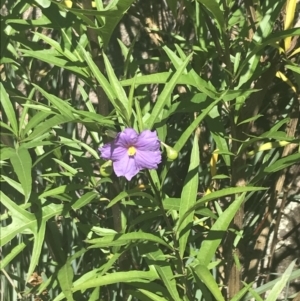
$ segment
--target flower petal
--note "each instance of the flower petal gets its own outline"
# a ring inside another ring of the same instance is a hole
[[[148,130],[143,131],[139,136],[133,128],[128,128],[118,134],[114,141],[106,144],[101,148],[99,148],[102,158],[113,161],[113,168],[117,177],[125,176],[127,180],[131,180],[139,171],[146,168],[149,169],[156,169],[161,161],[160,143],[156,132],[152,132]],[[136,152],[131,156],[128,155],[128,150],[132,147],[134,147]]]
[[[119,160],[121,160],[125,157],[123,156],[127,156],[127,148],[125,148],[121,146],[116,145],[115,141],[112,141],[112,142],[105,144],[102,148],[98,148],[101,153],[101,157],[105,159],[114,161]]]
[[[158,165],[161,161],[161,153],[158,149],[158,151],[145,151],[138,149],[134,157],[136,165],[139,170],[144,169],[157,169]]]
[[[134,129],[130,128],[126,128],[123,132],[119,133],[115,141],[117,146],[120,146],[128,148],[129,147],[135,145],[138,139],[138,135],[136,131]]]
[[[143,151],[158,151],[160,148],[160,144],[156,131],[152,132],[149,130],[144,130],[139,136],[137,141],[135,144],[136,148]]]
[[[135,176],[139,171],[139,170],[134,159],[134,157],[131,157],[127,155],[128,156],[124,156],[122,160],[119,160],[113,163],[113,168],[115,173],[118,177],[123,176],[125,176],[127,180],[131,180],[133,176]]]
[[[103,158],[109,160],[111,159],[112,151],[112,146],[113,142],[109,143],[108,143],[104,145],[100,148],[98,150],[100,151],[102,159]]]

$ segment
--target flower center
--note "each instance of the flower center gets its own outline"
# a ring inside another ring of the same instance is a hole
[[[136,148],[134,146],[130,146],[127,151],[128,155],[130,156],[134,156],[136,152]]]

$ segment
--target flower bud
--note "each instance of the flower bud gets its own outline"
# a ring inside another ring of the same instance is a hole
[[[178,155],[178,153],[175,149],[170,147],[169,145],[167,148],[166,146],[166,150],[168,159],[172,160],[172,161],[177,159]]]
[[[178,152],[173,148],[161,141],[160,142],[166,149],[168,159],[173,161],[173,160],[177,159],[178,155]]]
[[[108,161],[101,165],[100,168],[100,175],[104,177],[109,177],[112,173],[113,169],[112,168],[112,162],[113,161],[109,160]]]

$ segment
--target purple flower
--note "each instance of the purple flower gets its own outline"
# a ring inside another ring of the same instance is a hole
[[[108,160],[112,160],[114,172],[118,177],[125,176],[127,180],[131,180],[141,169],[156,169],[161,161],[160,143],[156,133],[149,130],[145,130],[139,134],[133,128],[126,128],[123,132],[119,133],[113,141],[104,145],[104,146],[98,150],[101,152],[101,157]]]

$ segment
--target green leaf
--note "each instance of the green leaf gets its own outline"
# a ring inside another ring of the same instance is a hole
[[[138,189],[131,189],[133,190],[124,191],[122,192],[113,199],[107,206],[108,209],[118,202],[123,199],[129,197],[138,196],[147,198],[154,201],[156,199],[151,195],[147,193],[143,192],[142,192]]]
[[[124,116],[127,121],[128,124],[129,122],[129,110],[130,112],[129,106],[129,102],[126,94],[117,77],[116,76],[114,71],[106,55],[103,53],[104,62],[107,74],[111,85],[115,95],[116,95],[115,102],[119,105],[117,106],[121,109],[120,114]]]
[[[8,125],[1,121],[0,120],[0,125],[2,129],[4,128],[8,130],[9,131],[14,135],[14,130]],[[7,133],[6,135],[10,135],[10,136],[12,135]]]
[[[192,85],[194,86],[200,91],[206,95],[212,97],[210,98],[215,98],[216,96],[216,90],[215,92],[212,86],[211,86],[197,74],[193,68],[190,68],[188,72],[188,85]],[[171,51],[167,46],[163,46],[163,48],[174,65],[176,69],[180,68],[180,65],[181,67],[183,61],[187,58],[186,56],[179,46],[175,44],[177,51],[180,53],[181,57],[180,59],[173,51]],[[180,80],[180,76],[178,80]]]
[[[14,258],[24,250],[28,243],[22,242],[21,242],[12,249],[4,258],[2,256],[2,260],[0,262],[0,270],[4,269]]]
[[[84,290],[90,288],[112,284],[117,283],[144,282],[146,283],[157,279],[157,274],[152,271],[131,271],[127,272],[117,272],[109,274],[107,274],[98,278],[89,279],[81,284],[75,285],[75,283],[72,289],[73,292],[80,290]]]
[[[73,114],[72,113],[73,109],[68,103],[68,102],[59,98],[54,95],[48,93],[37,85],[35,84],[32,85],[47,99],[51,102],[51,103],[61,114],[62,115],[70,119],[75,119]]]
[[[198,259],[201,265],[208,266],[215,253],[221,242],[223,237],[225,234],[234,216],[242,204],[244,200],[246,192],[244,193],[231,203],[231,204],[219,217],[215,222],[211,228],[206,238],[203,242],[197,255],[197,259]],[[242,187],[245,188],[247,187]]]
[[[243,297],[251,288],[253,284],[253,283],[254,282],[250,283],[245,286],[235,295],[234,296],[231,300],[230,298],[230,301],[238,301],[242,299]]]
[[[18,124],[14,108],[13,107],[11,100],[10,100],[6,91],[1,82],[0,85],[0,89],[1,103],[3,107],[5,113],[14,133],[17,138],[18,135]]]
[[[217,22],[219,26],[220,32],[225,32],[224,11],[223,13],[220,8],[220,4],[215,0],[196,0],[205,6],[212,14]]]
[[[216,106],[210,111],[208,116],[206,116],[205,121],[208,125],[209,128],[211,132],[211,134],[216,144],[216,148],[218,149],[218,153],[221,153],[226,166],[230,167],[230,156],[227,154],[229,153],[228,142],[226,138],[226,131],[223,124],[222,119],[218,111],[218,107]]]
[[[216,301],[225,301],[225,300],[222,295],[219,287],[212,275],[206,266],[199,264],[195,266],[196,267],[191,266],[191,269],[193,269],[195,273],[207,287],[214,297]]]
[[[133,241],[139,240],[143,242],[144,241],[150,241],[158,243],[163,245],[168,248],[172,250],[172,248],[163,240],[159,237],[155,235],[149,233],[139,232],[134,232],[130,233],[121,234],[113,235],[108,235],[103,237],[90,240],[87,240],[86,242],[93,245],[88,248],[99,248],[103,247],[116,246],[125,245]]]
[[[79,62],[70,62],[69,60],[62,57],[60,55],[57,51],[53,49],[49,50],[41,50],[35,51],[23,49],[17,49],[21,52],[24,53],[24,57],[31,57],[44,62],[48,63],[48,64],[63,68],[71,71],[86,79],[90,76],[89,75],[84,64]]]
[[[190,137],[193,132],[199,124],[212,109],[215,105],[217,105],[221,100],[222,102],[222,97],[220,97],[212,102],[207,108],[203,110],[199,116],[192,122],[180,137],[176,143],[174,147],[174,148],[178,153],[186,143]]]
[[[71,290],[73,285],[72,281],[74,276],[73,270],[71,266],[71,264],[68,259],[65,264],[59,269],[57,276],[57,278],[63,293],[64,294],[67,301],[74,301],[73,296],[72,290]]]
[[[84,58],[90,69],[92,73],[102,88],[114,107],[116,108],[118,107],[115,102],[116,95],[114,93],[112,87],[106,78],[101,72],[91,57],[91,56],[80,44],[79,46],[84,56]]]
[[[300,67],[299,67],[292,65],[285,65],[286,68],[291,70],[299,74],[300,74]]]
[[[284,38],[290,36],[295,36],[300,35],[300,29],[298,28],[294,28],[288,30],[276,32],[272,34],[271,34],[262,41],[256,45],[253,49],[249,51],[245,60],[241,63],[237,76],[238,76],[243,72],[244,72],[240,77],[239,83],[237,88],[238,88],[248,81],[252,76],[259,62],[260,55],[258,55],[259,51],[260,51],[265,47],[270,44],[274,44]],[[276,6],[279,2],[273,2]],[[269,14],[266,18],[270,18]],[[245,70],[243,69],[246,68]]]
[[[283,274],[278,281],[274,286],[269,293],[267,298],[266,301],[271,301],[275,300],[279,298],[279,295],[288,282],[294,267],[297,260],[298,259],[294,259],[289,265]]]
[[[77,174],[78,172],[79,171],[75,169],[69,165],[62,161],[55,158],[53,158],[54,161],[64,169],[68,171],[73,175]]]
[[[15,154],[10,157],[10,160],[14,170],[22,186],[24,192],[25,198],[25,203],[28,201],[31,193],[32,187],[32,178],[31,174],[32,164],[32,160],[28,150],[26,149],[20,148],[15,151]]]
[[[259,114],[256,115],[250,118],[246,119],[242,121],[237,124],[238,126],[242,124],[249,123],[252,121],[254,121],[263,116],[265,115]]]
[[[38,125],[39,125],[44,121],[51,115],[53,114],[49,108],[50,112],[43,112],[45,111],[38,112],[32,116],[28,122],[25,127],[22,131],[22,136],[24,136],[29,133],[29,131]],[[24,106],[26,106],[25,104]]]
[[[88,301],[98,301],[99,299],[100,291],[100,287],[96,287],[96,289],[95,287],[92,293],[91,293],[89,298]]]
[[[62,194],[67,192],[72,191],[79,189],[81,189],[86,185],[82,184],[78,185],[74,184],[69,184],[67,185],[62,185],[52,189],[47,190],[41,194],[40,194],[38,198],[41,199]]]
[[[87,281],[88,280],[92,279],[98,276],[99,270],[100,269],[94,269],[92,270],[87,272],[78,279],[73,283],[73,286],[75,286],[79,284],[81,284]],[[65,297],[63,292],[62,292],[56,296],[53,300],[54,301],[59,301],[64,299]]]
[[[225,95],[223,96],[223,100],[225,101],[229,101],[237,99],[235,98],[243,97],[243,99],[245,99],[247,98],[253,93],[260,91],[259,89],[242,89],[238,90],[227,90]]]
[[[160,277],[164,285],[167,289],[174,301],[181,301],[181,298],[180,298],[177,290],[175,278],[171,268],[170,265],[161,264],[161,259],[162,261],[164,257],[164,253],[158,248],[152,251],[148,250],[147,250],[146,246],[142,246],[144,247],[140,249],[145,252],[146,258],[148,265],[154,265],[156,270]]]
[[[256,291],[250,287],[249,290],[249,291],[251,295],[251,301],[252,301],[254,296],[255,301],[264,301]]]
[[[180,226],[177,231],[177,235],[179,235],[179,251],[181,258],[183,257],[190,232],[192,224],[194,213],[192,210],[189,215],[185,215],[186,211],[190,208],[196,203],[198,188],[199,177],[198,176],[198,170],[200,163],[199,145],[197,133],[194,137],[192,152],[191,153],[190,163],[187,175],[185,179],[183,189],[181,195],[181,199],[179,213],[179,218],[182,218],[182,222]]]
[[[260,286],[260,287],[254,289],[255,292],[259,295],[261,295],[266,292],[274,288],[276,284],[280,281],[284,281],[286,280],[281,277],[278,278],[269,282],[265,284]],[[288,278],[288,281],[291,281],[296,279],[300,277],[300,269],[296,269],[298,270],[293,271]],[[252,300],[253,297],[250,290],[250,293],[245,296],[247,297],[244,297],[243,301],[248,301]],[[293,264],[294,264],[294,262],[290,263]]]
[[[23,140],[23,142],[34,139],[39,138],[45,133],[54,127],[68,122],[74,121],[74,117],[69,117],[62,115],[57,115],[55,116],[50,118],[43,122],[38,126],[36,127],[32,133],[30,133],[28,137]]]
[[[51,4],[51,1],[49,0],[36,0],[34,1],[38,3],[38,4],[44,8],[48,8]]]
[[[137,288],[138,291],[144,296],[145,296],[151,300],[156,301],[168,301],[168,299],[163,298],[152,292],[144,289],[141,289]],[[140,300],[142,300],[141,298]]]
[[[107,13],[105,20],[105,24],[99,30],[99,32],[102,38],[104,49],[108,45],[109,41],[114,30],[117,25],[126,12],[130,7],[135,0],[120,0],[112,7],[110,7],[110,9]]]
[[[98,196],[98,193],[94,192],[87,192],[86,194],[82,195],[79,199],[75,201],[72,205],[73,210],[77,210],[84,206],[88,204],[94,199]]]
[[[196,204],[188,209],[185,214],[178,221],[178,223],[177,227],[179,228],[186,215],[189,215],[189,213],[202,207],[204,202],[205,203],[215,199],[229,195],[247,192],[265,190],[268,188],[260,187],[255,187],[245,186],[243,187],[234,187],[226,188],[221,190],[215,191],[202,197],[201,199],[197,200]]]
[[[2,227],[1,231],[0,246],[2,246],[6,244],[14,238],[17,234],[21,234],[23,231],[28,230],[34,235],[34,243],[32,252],[32,256],[27,274],[27,282],[29,278],[30,278],[38,263],[41,251],[44,241],[46,222],[48,220],[55,215],[60,214],[63,208],[62,205],[51,204],[42,208],[40,213],[36,215],[28,212],[19,206],[9,198],[0,190],[0,195],[2,204],[8,209],[10,214],[12,218],[12,223],[5,227]]]
[[[296,153],[282,158],[278,160],[274,163],[271,165],[265,168],[263,172],[268,173],[273,173],[283,169],[289,166],[297,163],[300,159],[300,153]]]
[[[90,121],[95,121],[100,125],[112,126],[116,124],[110,119],[112,117],[105,117],[99,114],[93,112],[89,112],[78,110],[77,110],[73,112],[81,118],[80,122],[84,123],[88,123]],[[82,118],[82,117],[86,117],[87,119]]]
[[[54,48],[57,52],[66,57],[66,58],[72,62],[74,62],[78,61],[78,57],[77,57],[70,51],[66,48],[62,48],[60,44],[54,40],[47,36],[36,31],[35,30],[34,35],[38,37]]]
[[[31,226],[36,223],[35,219],[33,214],[28,212],[19,206],[8,197],[1,191],[0,190],[1,201],[2,205],[6,207],[9,211],[13,219],[12,223],[5,227],[2,227],[1,230],[0,244],[1,246],[5,245],[14,238],[17,234],[22,233],[23,230],[33,227]]]
[[[27,281],[31,276],[39,262],[40,258],[41,251],[44,244],[45,235],[46,227],[46,221],[51,217],[58,213],[58,212],[54,210],[54,212],[48,212],[49,214],[48,218],[44,218],[43,213],[45,212],[41,212],[41,216],[35,216],[35,220],[36,224],[31,228],[34,235],[34,242],[32,252],[31,254],[32,256],[28,270],[27,275]]]
[[[191,264],[188,268],[191,272],[193,275],[194,281],[195,279],[195,285],[196,283],[197,287],[201,292],[200,297],[200,301],[202,297],[205,301],[214,301],[212,295],[205,285],[201,280],[197,274],[194,269],[191,268]]]
[[[164,84],[169,81],[170,76],[170,72],[163,72],[159,73],[139,76],[124,80],[120,81],[121,85],[124,86],[131,86],[134,81],[137,86],[139,85],[158,84]],[[187,85],[191,85],[198,88],[198,84],[194,81],[191,82],[190,75],[186,74],[182,74],[178,77],[177,84]]]
[[[155,123],[159,121],[158,118],[166,102],[172,93],[175,86],[178,82],[178,80],[180,76],[183,72],[188,64],[192,56],[192,54],[187,57],[187,58],[181,65],[177,70],[173,76],[167,82],[162,92],[159,96],[157,100],[149,118],[146,122],[146,126],[150,129],[152,129]]]
[[[9,185],[15,189],[23,195],[24,195],[24,191],[21,184],[17,182],[12,179],[10,179],[10,178],[3,175],[1,175],[1,176],[5,182],[9,184]]]
[[[175,210],[179,211],[180,208],[181,198],[167,198],[163,200],[163,206],[165,210]]]
[[[8,159],[15,154],[15,149],[10,147],[5,147],[1,146],[0,151],[0,156],[1,160],[6,160]]]

